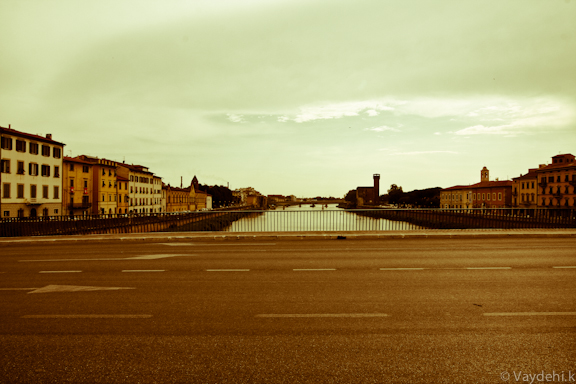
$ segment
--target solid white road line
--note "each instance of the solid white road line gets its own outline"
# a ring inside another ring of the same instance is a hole
[[[484,316],[576,316],[576,312],[509,312],[507,313],[484,313]]]
[[[388,314],[380,313],[339,313],[333,314],[327,313],[329,314],[259,314],[255,317],[268,318],[363,318],[384,317],[388,317]]]
[[[406,270],[423,270],[426,268],[410,268],[406,267],[408,268],[380,268],[380,270],[385,271],[389,271]]]
[[[512,269],[512,267],[469,267],[465,269],[472,270],[503,270]]]
[[[27,290],[35,290],[40,288],[0,288],[0,291],[10,291]]]
[[[551,268],[562,269],[576,269],[576,266],[554,266]]]
[[[207,269],[204,271],[213,272],[243,272],[250,271],[250,269]]]
[[[165,270],[122,270],[122,272],[165,272]]]
[[[320,269],[293,269],[293,271],[334,271],[338,269],[333,268],[322,268]]]
[[[148,314],[144,315],[116,314],[88,314],[84,315],[78,314],[71,314],[69,315],[27,315],[20,317],[27,319],[60,319],[64,318],[73,319],[104,319],[119,318],[123,319],[130,318],[150,318],[153,316]]]
[[[64,270],[60,271],[41,271],[38,273],[80,273],[83,271],[79,270]]]

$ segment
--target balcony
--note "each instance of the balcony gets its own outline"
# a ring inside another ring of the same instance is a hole
[[[89,202],[81,202],[83,203],[78,203],[68,204],[68,209],[72,210],[75,209],[88,209],[92,207],[92,204]]]
[[[28,206],[33,205],[41,205],[42,203],[43,202],[36,198],[29,198],[31,199],[26,199],[24,200],[24,204]]]
[[[538,185],[542,188],[546,188],[548,184],[548,182],[544,180],[542,180]]]

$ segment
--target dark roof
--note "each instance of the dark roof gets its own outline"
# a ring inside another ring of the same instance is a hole
[[[65,156],[64,158],[64,162],[69,162],[78,163],[82,164],[93,165],[93,163],[89,161],[84,160],[77,157],[72,158],[72,157]]]
[[[480,182],[475,184],[469,185],[463,185],[455,186],[443,189],[442,191],[454,190],[475,189],[482,188],[486,188],[503,187],[512,186],[513,182],[514,181],[508,180],[504,180],[506,181],[494,181]]]
[[[51,144],[64,146],[65,144],[48,138],[43,136],[32,134],[27,133],[15,130],[10,128],[0,127],[0,133],[3,133],[12,135],[20,137],[43,142]]]

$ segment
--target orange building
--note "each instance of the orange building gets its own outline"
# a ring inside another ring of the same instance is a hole
[[[538,206],[549,208],[563,208],[575,206],[576,192],[576,165],[575,156],[571,154],[563,154],[552,157],[552,164],[542,167],[536,170],[539,182],[538,185],[539,189],[538,196]]]

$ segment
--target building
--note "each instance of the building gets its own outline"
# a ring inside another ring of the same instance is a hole
[[[374,185],[370,187],[357,187],[356,192],[356,196],[357,206],[368,205],[380,205],[379,185],[380,175],[374,173],[373,178]]]
[[[552,157],[552,164],[540,167],[535,171],[538,178],[538,206],[548,208],[563,208],[575,206],[576,192],[576,165],[575,156],[571,154],[563,154]]]
[[[128,193],[129,199],[129,213],[135,213],[144,214],[157,213],[161,212],[162,206],[162,183],[160,178],[156,176],[146,167],[139,165],[131,165],[123,163],[116,163],[118,174],[128,180],[129,189]]]
[[[183,188],[173,187],[169,185],[163,185],[163,191],[165,191],[166,199],[166,212],[182,212],[194,210],[195,208],[191,200],[191,187]]]
[[[512,203],[513,207],[528,208],[536,208],[538,204],[538,178],[537,169],[529,169],[528,173],[513,179],[512,198]]]
[[[65,144],[52,140],[52,135],[48,133],[45,137],[13,130],[10,126],[8,128],[0,127],[0,211],[3,218],[14,217],[29,217],[62,215],[62,196],[63,180],[62,176],[63,158],[63,148]]]
[[[93,180],[93,163],[76,157],[64,157],[63,164],[63,214],[68,215],[87,215],[92,213],[93,195],[94,197],[93,189],[94,185]]]
[[[481,171],[481,181],[475,184],[466,186],[456,186],[444,189],[440,193],[440,207],[445,208],[499,208],[512,207],[512,188],[514,182],[509,180],[503,181],[496,180],[490,182],[489,175],[489,171],[485,166]]]
[[[92,163],[93,179],[93,185],[92,194],[93,196],[92,213],[96,215],[105,214],[117,214],[118,203],[116,162],[111,160],[104,159],[82,155],[78,158]]]

